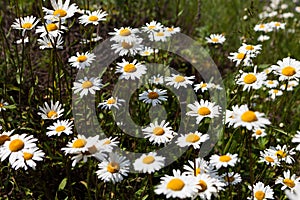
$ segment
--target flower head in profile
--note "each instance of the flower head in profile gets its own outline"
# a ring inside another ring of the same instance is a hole
[[[85,26],[89,24],[98,25],[100,21],[105,21],[106,19],[107,14],[104,10],[103,12],[100,8],[100,10],[97,10],[92,12],[88,10],[86,14],[84,14],[77,19],[79,19],[79,23],[84,25]]]
[[[119,105],[120,107],[125,101],[124,99],[120,99],[117,97],[111,97],[106,100],[104,100],[104,102],[99,103],[98,107],[100,107],[106,109],[111,109],[113,107],[117,109],[119,109]]]
[[[0,111],[5,111],[6,110],[6,106],[10,105],[8,103],[3,100],[5,99],[1,99],[0,104]]]
[[[62,46],[64,42],[62,36],[60,35],[59,34],[57,38],[55,38],[47,36],[45,36],[41,38],[37,39],[38,44],[40,45],[39,48],[43,50],[46,49],[51,49],[55,46],[56,49],[63,49],[63,46]]]
[[[118,54],[121,56],[127,55],[131,55],[133,56],[137,54],[142,48],[143,46],[141,45],[142,39],[140,38],[135,38],[137,39],[133,41],[129,43],[128,43],[124,41],[113,44],[111,46],[112,49],[116,51],[114,52]]]
[[[193,83],[193,78],[194,80],[195,76],[183,76],[179,74],[173,74],[169,77],[165,77],[165,79],[166,85],[170,85],[177,89],[179,89],[181,87],[187,88],[188,85],[192,85]]]
[[[159,30],[163,28],[163,25],[159,22],[152,20],[154,21],[149,22],[151,23],[146,23],[146,25],[142,27],[142,30],[148,33],[154,33],[154,32]]]
[[[151,152],[147,154],[143,154],[141,157],[137,158],[133,164],[134,169],[137,171],[145,173],[155,173],[153,172],[160,170],[163,166],[164,168],[164,163],[165,157],[157,155],[157,153],[155,152]]]
[[[36,165],[36,161],[42,161],[45,155],[45,153],[40,149],[36,147],[34,147],[32,148],[25,149],[22,151],[22,155],[12,164],[12,168],[13,168],[16,170],[20,168],[22,168],[25,170],[29,169],[27,168],[29,167],[35,170],[37,163]]]
[[[178,146],[183,147],[189,146],[193,146],[194,149],[200,149],[201,146],[200,145],[209,139],[209,135],[207,134],[203,134],[197,131],[193,132],[191,132],[187,134],[181,134],[178,138],[176,142]]]
[[[62,116],[64,111],[64,108],[60,108],[62,107],[62,104],[58,101],[54,102],[56,103],[54,105],[52,99],[50,102],[50,107],[47,102],[45,102],[43,107],[39,107],[39,110],[42,112],[38,112],[38,115],[41,115],[42,119],[56,119]]]
[[[119,42],[125,42],[130,44],[136,40],[138,38],[137,33],[139,33],[139,30],[134,28],[128,27],[122,27],[119,29],[114,29],[115,32],[110,32],[109,34],[113,36],[110,40],[112,41]]]
[[[222,44],[224,43],[226,39],[224,35],[220,34],[211,34],[210,36],[205,38],[208,43],[217,44]]]

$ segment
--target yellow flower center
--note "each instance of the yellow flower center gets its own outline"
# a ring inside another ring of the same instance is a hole
[[[254,47],[251,45],[247,45],[245,49],[248,51],[254,50]]]
[[[57,117],[58,115],[56,111],[52,110],[50,110],[47,114],[47,116],[48,118]]]
[[[269,79],[268,84],[274,84],[274,81],[270,80]]]
[[[247,84],[252,84],[252,83],[256,82],[257,79],[255,75],[251,74],[247,74],[244,78],[244,82]]]
[[[164,33],[162,32],[158,32],[157,31],[156,36],[160,36],[160,37],[164,36]]]
[[[80,139],[75,140],[72,145],[72,148],[81,148],[85,146],[87,142],[85,139],[78,138]]]
[[[163,135],[165,132],[163,128],[159,127],[155,127],[153,131],[153,135],[154,134],[158,136]]]
[[[265,27],[265,25],[264,24],[260,24],[259,28],[262,29],[266,28]]]
[[[268,156],[267,157],[266,155],[265,160],[271,163],[272,162],[274,162],[274,159],[272,157]]]
[[[208,115],[211,113],[210,109],[206,107],[200,107],[198,110],[198,114],[203,116]]]
[[[278,27],[279,26],[282,24],[278,22],[277,21],[274,25]]]
[[[181,179],[177,178],[173,178],[173,179],[169,181],[167,185],[167,189],[169,189],[175,191],[180,191],[184,188],[185,184]]]
[[[4,104],[2,103],[0,103],[0,108],[4,107]]]
[[[174,28],[172,27],[168,27],[166,30],[169,32],[173,32],[174,30]]]
[[[248,111],[244,112],[241,116],[241,120],[245,122],[254,122],[258,120],[256,115],[255,112],[251,111]]]
[[[236,58],[240,60],[244,59],[245,55],[244,53],[238,53],[236,56]]]
[[[205,181],[201,180],[200,180],[198,185],[202,186],[200,187],[202,188],[198,191],[201,192],[205,192],[203,191],[207,190],[207,183]]]
[[[200,174],[201,173],[201,169],[200,168],[196,168],[196,176]]]
[[[225,181],[230,183],[234,181],[235,180],[234,176],[225,176],[224,179]]]
[[[282,70],[282,74],[286,76],[294,76],[292,75],[296,74],[296,72],[295,68],[291,66],[286,66],[288,67],[284,67]]]
[[[81,63],[86,61],[87,60],[87,56],[83,55],[81,55],[77,57],[77,62],[80,62]]]
[[[201,86],[201,88],[203,88],[207,87],[207,83],[203,83]]]
[[[25,160],[29,160],[32,159],[33,155],[33,154],[26,152],[23,153],[23,157]]]
[[[154,162],[155,160],[156,159],[152,156],[147,156],[141,161],[145,164],[150,164]]]
[[[129,29],[125,28],[126,29],[121,29],[119,35],[122,36],[127,36],[131,35],[131,31]]]
[[[148,26],[148,29],[152,29],[151,30],[155,28],[157,26],[153,25]]]
[[[9,147],[10,151],[12,152],[16,152],[20,150],[24,147],[24,142],[20,139],[14,139],[14,140],[10,142]]]
[[[89,16],[88,20],[93,22],[98,21],[98,17],[96,16]]]
[[[54,16],[65,17],[67,14],[68,13],[64,10],[62,9],[58,9],[54,11],[53,14]]]
[[[255,192],[255,195],[254,195],[257,200],[263,200],[265,197],[265,193],[263,191],[259,190]]]
[[[148,94],[148,98],[151,99],[157,99],[159,96],[160,95],[156,92],[149,92]]]
[[[255,134],[257,135],[261,135],[262,133],[262,131],[260,130],[256,130]]]
[[[65,130],[67,128],[64,126],[60,126],[56,127],[55,131],[57,132],[61,132]]]
[[[222,155],[221,157],[220,155],[219,161],[224,162],[229,162],[231,159],[231,157],[227,155]]]
[[[5,142],[10,140],[10,137],[7,135],[1,135],[0,138],[0,146],[4,144]]]
[[[111,142],[108,138],[104,143],[104,145],[107,145],[111,143]]]
[[[290,188],[296,187],[295,186],[295,182],[292,180],[288,178],[287,178],[283,180],[283,183],[289,187]]]
[[[219,39],[217,38],[212,38],[211,40],[214,42],[219,42]]]
[[[280,158],[285,158],[287,155],[284,151],[280,150],[279,149],[276,153],[276,155],[282,157]]]
[[[124,71],[127,73],[132,73],[136,71],[137,69],[134,64],[128,64],[124,66]]]
[[[54,31],[59,29],[58,28],[56,24],[52,23],[48,24],[47,23],[46,28],[48,32]]]
[[[131,44],[126,42],[122,42],[121,45],[124,49],[129,49],[133,47],[133,44]]]
[[[113,98],[111,98],[107,100],[107,104],[113,104],[117,101]]]
[[[111,173],[117,173],[120,169],[120,167],[118,163],[114,162],[110,162],[107,167],[107,171]]]
[[[196,134],[193,133],[189,134],[186,138],[186,142],[194,143],[200,140],[200,137]]]
[[[175,82],[184,82],[185,80],[184,76],[181,76],[179,75],[175,77]]]
[[[24,23],[22,24],[22,28],[27,29],[28,29],[32,28],[33,24],[29,22]]]
[[[87,89],[85,88],[89,88],[93,86],[93,83],[90,81],[86,81],[82,83],[82,88]]]

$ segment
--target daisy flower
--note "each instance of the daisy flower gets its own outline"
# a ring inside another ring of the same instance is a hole
[[[281,190],[286,190],[284,189],[288,188],[293,192],[294,192],[298,185],[299,187],[300,183],[300,177],[297,177],[296,179],[296,174],[291,175],[290,170],[288,170],[283,172],[284,177],[278,177],[275,182],[275,184],[282,184]]]
[[[43,37],[47,35],[50,37],[54,37],[55,38],[62,34],[64,32],[61,30],[65,30],[66,28],[66,27],[60,24],[58,23],[60,22],[55,22],[47,21],[45,25],[39,26],[37,26],[36,33],[41,33],[40,37]]]
[[[172,26],[170,27],[166,27],[164,28],[165,32],[167,32],[171,34],[172,35],[177,33],[180,32],[180,27],[176,27]]]
[[[109,98],[103,102],[98,104],[98,107],[100,107],[104,109],[111,109],[113,107],[117,109],[119,109],[119,105],[120,107],[124,101],[125,103],[125,100],[124,99],[120,99],[117,97],[111,97]]]
[[[62,19],[65,19],[70,18],[77,12],[77,8],[78,8],[75,3],[74,3],[70,5],[70,0],[66,0],[63,5],[62,0],[58,0],[57,2],[54,0],[50,0],[51,4],[54,10],[51,10],[44,7],[42,8],[44,12],[48,15],[51,15],[59,17]]]
[[[196,177],[198,184],[201,188],[202,189],[198,190],[197,194],[195,194],[195,196],[199,196],[201,200],[202,199],[211,199],[212,195],[217,196],[218,192],[219,192],[218,189],[217,185],[224,185],[221,183],[216,179],[211,177],[210,175],[206,174],[200,174]],[[220,187],[219,189],[221,189]]]
[[[196,123],[199,124],[205,117],[212,118],[218,117],[220,113],[221,108],[213,102],[208,102],[210,101],[201,99],[200,102],[196,102],[192,104],[189,104],[186,106],[192,110],[188,112],[187,111],[186,115],[196,117]]]
[[[263,151],[261,151],[260,154],[260,160],[257,162],[264,162],[268,165],[271,165],[272,167],[275,166],[279,166],[280,164],[280,163],[277,156],[275,155],[271,152],[267,150]]]
[[[282,94],[284,93],[280,90],[276,89],[272,89],[268,91],[268,92],[270,96],[272,100],[273,98],[273,100],[277,98],[276,97],[284,95]]]
[[[157,186],[155,190],[154,190],[156,194],[163,194],[168,198],[172,197],[173,198],[181,198],[181,199],[185,198],[189,198],[196,194],[200,187],[195,177],[182,174],[181,174],[180,170],[173,170],[173,176],[165,175],[165,176],[161,178],[160,184]]]
[[[211,156],[210,158],[210,162],[214,167],[215,165],[216,169],[220,169],[222,167],[227,167],[229,166],[234,167],[235,165],[238,161],[238,154],[232,154],[228,153],[225,155],[220,155],[222,156],[216,155],[217,154]]]
[[[270,36],[266,35],[260,35],[257,39],[257,41],[263,42],[269,40],[270,38]]]
[[[285,58],[282,59],[284,60],[279,60],[277,63],[277,65],[273,65],[274,73],[278,75],[279,75],[279,81],[290,80],[294,79],[298,81],[298,79],[300,76],[300,63],[299,61],[289,57]]]
[[[115,53],[120,55],[121,56],[127,55],[131,55],[133,56],[137,54],[142,48],[141,41],[142,43],[142,39],[138,38],[130,43],[124,42],[119,42],[115,44],[112,44],[111,47],[114,51],[115,49]]]
[[[142,48],[139,52],[139,55],[144,56],[149,56],[154,53],[158,53],[158,49],[153,49],[150,47],[146,47]]]
[[[156,85],[161,84],[165,83],[164,82],[164,77],[159,74],[157,75],[152,76],[149,80],[149,82]]]
[[[233,52],[235,53],[230,53],[230,56],[227,57],[233,62],[236,62],[236,66],[240,65],[242,61],[242,65],[245,66],[252,66],[253,64],[251,58],[248,54],[245,53],[247,52]]]
[[[208,43],[217,44],[223,44],[225,42],[226,38],[225,39],[224,35],[220,34],[211,34],[210,36],[205,38],[206,39]]]
[[[45,132],[48,137],[50,137],[54,135],[60,136],[63,133],[67,135],[69,135],[73,133],[72,131],[73,121],[69,121],[68,119],[66,120],[57,120],[59,121],[52,123],[54,124],[46,128],[50,131]]]
[[[137,29],[133,29],[129,27],[122,27],[119,29],[114,28],[114,31],[116,32],[110,32],[109,34],[114,36],[109,40],[113,41],[118,42],[126,42],[131,44],[133,42],[137,39],[137,35],[136,34],[140,31]]]
[[[253,187],[253,193],[252,195],[254,198],[254,200],[259,200],[274,199],[273,195],[274,193],[272,187],[271,189],[269,185],[265,186],[264,183],[260,182],[257,182]],[[251,190],[252,192],[252,186],[248,186],[249,190]],[[252,200],[253,198],[251,197],[246,198],[250,200]]]
[[[149,138],[149,141],[155,143],[153,144],[158,144],[158,145],[167,143],[167,142],[171,141],[176,133],[174,131],[173,133],[172,127],[168,127],[169,123],[170,122],[165,122],[165,120],[164,120],[159,124],[156,120],[154,123],[150,123],[150,125],[142,130],[145,136],[145,138]]]
[[[287,24],[275,21],[273,21],[269,23],[271,28],[275,29],[276,30],[280,30],[280,29],[284,30],[285,29],[285,25]]]
[[[76,137],[64,147],[62,149],[65,153],[66,154],[73,154],[84,153],[89,152],[89,148],[92,148],[97,145],[98,141],[99,135],[92,137],[88,137],[87,139],[84,135],[78,134],[78,136]]]
[[[206,83],[202,81],[200,84],[196,84],[194,88],[194,89],[197,93],[198,90],[201,90],[201,92],[207,91],[208,89],[212,88],[212,84],[208,83]]]
[[[149,35],[149,39],[152,41],[156,41],[156,42],[160,41],[163,42],[167,41],[167,38],[171,36],[170,32],[166,31],[162,29],[159,30],[154,32]]]
[[[113,148],[118,146],[119,142],[117,137],[114,138],[110,137],[109,138],[101,139],[99,142],[101,146],[102,151],[108,152],[108,153],[112,152]]]
[[[279,145],[278,145],[275,147],[271,146],[270,149],[267,150],[272,153],[276,156],[277,156],[279,161],[283,161],[287,163],[287,164],[291,164],[295,161],[292,156],[293,155],[297,154],[294,152],[294,148],[293,148],[289,150],[288,150],[286,145],[283,145],[282,147]]]
[[[211,165],[206,161],[202,158],[197,158],[193,161],[188,160],[189,165],[184,165],[183,168],[187,171],[183,172],[191,176],[198,176],[200,174],[207,174],[213,177],[217,174],[217,171],[213,169],[213,166]],[[196,166],[196,170],[195,168]]]
[[[226,173],[220,176],[224,179],[224,184],[225,182],[226,186],[231,185],[235,185],[241,182],[242,180],[241,175],[238,173],[233,172],[229,172],[228,174]]]
[[[142,27],[142,30],[148,33],[154,33],[154,32],[159,30],[163,28],[163,24],[162,26],[160,22],[157,22],[153,20],[154,21],[149,22],[151,23],[146,23],[146,25]]]
[[[259,31],[266,32],[271,32],[272,30],[272,28],[271,28],[269,23],[263,23],[255,25],[254,29],[257,33]]]
[[[2,150],[3,145],[5,142],[10,140],[11,134],[15,131],[13,130],[9,131],[5,131],[0,134],[0,155]],[[0,126],[0,131],[2,128],[2,126]]]
[[[292,91],[293,91],[294,87],[298,86],[299,84],[299,82],[295,80],[292,80],[288,81],[287,87],[286,84],[281,85],[280,88],[281,90]]]
[[[35,170],[36,166],[36,161],[42,161],[45,154],[43,151],[36,147],[32,147],[34,148],[31,148],[23,150],[22,155],[12,164],[12,168],[13,168],[16,170],[20,168],[22,168],[25,170],[29,169],[27,168],[29,167]]]
[[[0,152],[0,154],[1,162],[5,160],[8,156],[9,158],[9,162],[13,165],[16,160],[20,158],[23,154],[23,152],[21,151],[36,147],[36,143],[34,143],[38,140],[31,135],[24,134],[18,135],[20,134],[15,134],[11,136],[10,135],[10,140],[5,141]]]
[[[38,115],[41,115],[42,119],[56,119],[62,116],[64,111],[64,108],[61,108],[62,106],[59,101],[56,101],[54,105],[52,99],[50,102],[50,107],[47,102],[45,102],[43,107],[40,107],[39,105],[39,110],[42,112],[38,112]]]
[[[94,61],[96,57],[94,53],[84,52],[86,53],[80,53],[78,52],[77,51],[76,56],[72,56],[72,57],[68,59],[68,63],[69,61],[72,67],[76,67],[78,69],[85,69],[85,68],[90,66],[93,61]]]
[[[55,46],[55,48],[58,49],[63,49],[63,46],[62,46],[64,42],[62,36],[60,35],[55,39],[55,41],[53,37],[44,36],[44,37],[37,39],[38,44],[40,45],[39,48],[43,50],[46,49],[52,49],[54,44]]]
[[[74,92],[75,94],[80,92],[80,96],[81,98],[86,95],[88,95],[88,93],[95,94],[96,90],[100,90],[100,88],[104,85],[101,83],[101,79],[97,77],[98,78],[89,78],[89,80],[86,76],[84,79],[80,79],[78,82],[74,82],[74,87],[71,89],[74,89]]]
[[[189,76],[191,77],[185,76],[183,76],[179,74],[175,75],[177,74],[172,74],[171,77],[165,77],[166,85],[170,85],[177,89],[179,89],[181,87],[187,88],[187,85],[192,85],[193,83],[193,81],[192,80],[196,77],[194,76]]]
[[[257,139],[261,137],[263,137],[267,135],[265,131],[265,129],[261,128],[257,127],[259,128],[254,128],[253,131],[252,137],[256,137],[254,138]]]
[[[256,89],[254,90],[260,89],[267,78],[266,74],[262,72],[263,73],[256,73],[256,68],[255,66],[254,72],[250,72],[248,73],[241,71],[239,72],[243,73],[239,76],[241,77],[237,79],[237,84],[239,85],[243,85],[243,91],[247,91],[248,92],[252,89]]]
[[[280,83],[276,80],[266,80],[265,79],[264,84],[267,88],[276,88],[279,84]]]
[[[255,128],[262,128],[266,126],[264,125],[268,125],[271,124],[269,120],[268,119],[264,117],[264,114],[256,111],[249,110],[247,105],[242,105],[239,107],[233,107],[233,111],[235,115],[235,116],[232,120],[234,127],[235,128],[240,126],[245,127],[249,130],[253,130]]]
[[[35,18],[37,17],[31,16],[28,16],[24,17],[16,18],[14,23],[10,26],[14,29],[22,30],[22,36],[24,36],[25,32],[25,31],[30,30],[31,30],[36,26],[39,21],[40,20]]]
[[[1,110],[5,111],[7,109],[4,107],[10,105],[2,99],[1,98],[0,105],[0,111],[3,111]]]
[[[150,90],[150,89],[147,91],[142,92],[144,93],[139,94],[139,99],[148,104],[152,104],[152,106],[156,106],[157,104],[161,104],[162,101],[167,101],[167,90],[164,90],[155,88],[154,90]]]
[[[147,154],[143,154],[140,158],[136,159],[134,163],[133,164],[134,169],[137,171],[145,173],[149,173],[149,174],[159,170],[163,167],[164,167],[164,163],[165,157],[162,156],[158,156],[156,152],[151,152]]]
[[[104,10],[103,12],[100,8],[100,10],[94,11],[92,12],[88,10],[86,15],[85,13],[84,15],[83,15],[78,18],[79,19],[79,23],[84,25],[85,26],[89,24],[98,25],[100,21],[105,21],[106,19],[107,14]]]
[[[117,65],[118,65],[115,73],[122,73],[120,77],[122,79],[126,79],[126,80],[130,79],[133,80],[138,79],[144,74],[146,74],[146,70],[147,70],[146,66],[138,62],[137,61],[136,59],[131,63],[124,59],[123,58],[122,63],[117,63]]]
[[[119,155],[115,153],[111,153],[108,159],[105,160],[99,164],[98,165],[99,170],[96,171],[96,173],[99,179],[103,180],[105,182],[110,182],[115,183],[119,182],[123,180],[124,176],[127,176],[128,171],[129,173],[129,168],[130,162],[123,156],[119,156]]]
[[[243,43],[241,47],[238,50],[238,52],[244,52],[251,57],[255,57],[259,54],[261,50],[261,46],[262,46],[261,44],[255,45],[247,44]]]
[[[179,136],[176,142],[178,146],[183,147],[189,146],[193,146],[194,149],[200,149],[200,145],[209,139],[209,135],[207,134],[203,134],[197,131],[195,132],[182,135],[184,134],[182,134]]]
[[[300,143],[300,131],[297,131],[297,132],[292,139],[292,143]],[[296,148],[297,151],[300,151],[300,144],[298,144]]]

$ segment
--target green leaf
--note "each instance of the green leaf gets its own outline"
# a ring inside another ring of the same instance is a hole
[[[59,185],[58,190],[59,191],[64,189],[66,185],[67,181],[67,178],[64,178]]]

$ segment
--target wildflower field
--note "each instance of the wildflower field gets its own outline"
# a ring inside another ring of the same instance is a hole
[[[120,0],[12,0],[0,1],[0,199],[48,199],[52,200],[81,199],[201,199],[300,200],[300,85],[300,1],[296,0],[173,0],[148,1]]]

